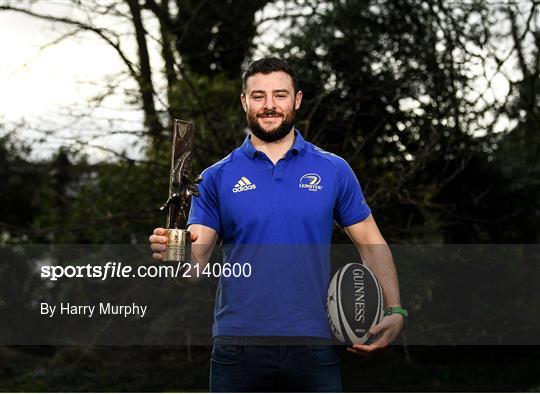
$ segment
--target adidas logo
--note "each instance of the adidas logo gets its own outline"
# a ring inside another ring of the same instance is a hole
[[[251,190],[255,189],[256,185],[254,184],[245,177],[241,177],[239,181],[237,182],[232,190],[235,193]]]

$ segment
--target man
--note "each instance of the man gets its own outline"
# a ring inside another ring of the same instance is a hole
[[[325,296],[329,281],[330,269],[328,250],[323,247],[330,245],[334,221],[341,225],[358,248],[363,259],[376,275],[383,289],[386,307],[400,307],[398,280],[391,254],[375,223],[355,175],[349,165],[341,158],[306,142],[294,127],[295,113],[301,106],[302,96],[295,73],[286,63],[276,58],[264,58],[250,64],[243,77],[241,100],[250,132],[242,145],[225,158],[203,172],[199,198],[193,198],[188,224],[195,245],[204,245],[193,257],[200,263],[206,263],[217,239],[221,239],[226,262],[251,262],[253,275],[242,278],[221,278],[216,298],[210,383],[210,391],[341,391],[339,357],[330,343],[331,337],[325,310]],[[355,345],[349,350],[357,352],[369,352],[386,346],[394,340],[403,326],[403,316],[392,312],[370,331],[380,337],[372,345]],[[166,243],[165,230],[158,227],[149,238],[155,259],[160,260]]]

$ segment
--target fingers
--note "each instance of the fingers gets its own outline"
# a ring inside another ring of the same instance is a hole
[[[384,328],[382,324],[383,323],[378,323],[380,324],[375,325],[370,328],[369,333],[370,335],[374,336],[380,333]]]
[[[150,235],[148,239],[151,245],[151,250],[156,253],[153,253],[153,258],[157,260],[163,260],[163,256],[161,252],[166,251],[167,240],[168,242],[167,235],[167,229],[161,228],[155,228],[152,235]],[[196,233],[190,232],[190,237],[192,242],[194,242],[198,239],[199,235]]]
[[[360,352],[360,354],[370,353],[376,350],[380,349],[384,347],[380,342],[381,339],[378,340],[372,344],[367,345],[355,344],[350,347],[351,351],[356,350]]]
[[[372,343],[370,344],[353,344],[351,348],[359,351],[365,353],[370,353],[376,350],[378,350],[384,348],[388,346],[390,342],[387,337],[387,332],[384,332],[383,334]]]
[[[167,239],[167,230],[163,228],[157,228],[153,230],[153,234],[149,236],[149,241],[151,244],[151,250],[154,252],[152,256],[155,260],[159,260],[159,261],[163,260],[162,252],[166,249]]]
[[[155,228],[153,232],[153,234],[158,235],[167,235],[167,229],[163,228]]]
[[[375,325],[370,328],[369,333],[370,335],[374,336],[389,328],[390,326],[389,321],[384,319],[381,322]]]
[[[149,238],[149,242],[152,244],[167,244],[167,237],[165,236],[155,235],[151,235]]]
[[[368,345],[362,344],[354,344],[349,348],[351,352],[358,354],[363,354],[370,353],[376,350],[382,349],[388,346],[392,342],[396,335],[392,329],[392,325],[390,320],[388,318],[387,320],[383,319],[380,323],[372,327],[369,331],[370,335],[374,336],[376,335],[380,336],[374,342]]]
[[[165,250],[167,246],[166,244],[158,243],[152,243],[151,246],[151,250],[154,252],[161,252],[165,251]]]
[[[150,235],[149,239],[150,243],[167,243],[167,230],[163,228],[155,228],[152,235]]]

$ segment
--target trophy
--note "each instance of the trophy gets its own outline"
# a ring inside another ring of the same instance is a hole
[[[168,262],[180,262],[191,263],[191,240],[189,231],[181,228],[187,225],[191,196],[199,196],[197,185],[202,179],[199,177],[196,181],[191,180],[192,151],[194,132],[194,125],[190,122],[174,119],[172,147],[171,152],[171,166],[169,188],[169,197],[165,203],[160,207],[160,210],[168,209],[166,225],[167,233],[167,244],[166,249],[163,253],[163,261]]]

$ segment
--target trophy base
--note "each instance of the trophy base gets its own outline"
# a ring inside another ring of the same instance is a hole
[[[178,229],[167,229],[167,244],[166,249],[163,253],[163,262],[174,262],[191,263],[191,242],[190,233],[188,230]]]

